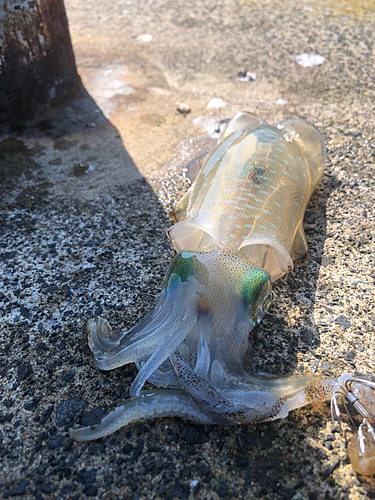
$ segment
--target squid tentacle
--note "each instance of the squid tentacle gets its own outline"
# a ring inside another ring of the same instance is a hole
[[[138,373],[130,389],[130,395],[133,397],[138,397],[143,386],[147,380],[157,369],[175,350],[188,334],[190,329],[195,326],[196,320],[194,317],[189,317],[183,321],[182,320],[181,326],[175,331],[172,334],[166,335],[166,339],[159,348],[146,362]]]
[[[174,337],[181,324],[185,324],[185,334],[179,333],[179,338],[185,338],[196,319],[196,315],[188,314],[198,292],[202,291],[202,286],[193,276],[183,282],[177,274],[172,273],[153,312],[141,320],[141,327],[137,324],[127,332],[114,334],[107,321],[99,317],[89,321],[87,327],[89,346],[94,354],[96,365],[102,370],[110,370],[129,363],[144,361],[151,357],[159,347],[161,343],[169,343]],[[160,362],[167,358],[169,354],[165,357],[160,357]],[[154,371],[159,366],[155,366]]]
[[[217,423],[217,418],[215,421],[192,401],[191,397],[186,392],[179,390],[161,390],[157,391],[145,391],[141,393],[139,397],[127,399],[122,406],[118,407],[101,420],[100,424],[76,429],[70,429],[69,433],[71,438],[77,441],[87,441],[104,437],[129,424],[155,418],[177,416],[203,424]],[[227,425],[235,424],[229,419],[222,418],[221,423]]]
[[[134,331],[139,332],[139,323],[128,331],[114,334],[107,320],[100,317],[93,318],[87,322],[87,333],[89,346],[93,353],[96,364],[100,369],[109,370],[116,368],[125,364],[138,361],[142,353],[147,356],[147,352],[152,353],[160,340],[160,328],[173,317],[173,304],[169,304],[164,309],[162,315],[157,314],[142,332],[142,337],[137,337],[134,339],[132,335]],[[141,319],[142,325],[146,323],[145,319],[149,319],[151,315]]]

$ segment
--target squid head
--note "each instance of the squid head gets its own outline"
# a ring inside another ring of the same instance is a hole
[[[182,252],[173,259],[166,274],[157,306],[128,332],[115,334],[106,320],[99,317],[94,318],[87,323],[89,345],[94,354],[96,365],[103,370],[110,370],[129,363],[137,363],[140,370],[130,392],[137,397],[144,382],[150,378],[164,363],[183,341],[187,344],[190,357],[198,359],[204,345],[204,350],[219,356],[225,365],[229,364],[236,368],[238,360],[233,357],[245,354],[248,344],[248,335],[251,328],[261,320],[271,303],[271,286],[269,274],[262,269],[252,265],[233,253],[218,250],[209,252]],[[171,370],[167,370],[160,386],[170,386],[168,380],[172,381]],[[163,378],[162,369],[154,375]]]

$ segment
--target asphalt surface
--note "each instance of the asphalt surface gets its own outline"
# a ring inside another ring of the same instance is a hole
[[[93,424],[125,398],[137,371],[133,365],[109,372],[100,372],[94,366],[84,333],[85,321],[96,313],[107,317],[114,328],[129,328],[155,304],[165,270],[173,253],[164,231],[171,223],[165,213],[186,188],[197,167],[196,158],[205,154],[215,143],[220,126],[239,110],[251,109],[273,124],[294,115],[306,118],[319,127],[327,144],[327,172],[311,200],[304,222],[312,260],[275,284],[275,304],[252,337],[254,368],[276,374],[312,372],[331,377],[345,372],[373,378],[375,363],[374,257],[375,69],[374,58],[375,2],[307,1],[196,1],[137,1],[87,2],[68,0],[66,6],[77,63],[85,88],[75,100],[20,127],[3,127],[0,132],[0,334],[2,399],[0,403],[0,491],[3,498],[203,499],[234,498],[292,499],[296,500],[375,498],[375,482],[353,472],[345,450],[351,431],[345,416],[342,432],[330,423],[329,404],[303,408],[282,421],[231,428],[195,425],[180,419],[165,419],[133,425],[103,440],[77,445],[68,436],[69,426]],[[303,61],[321,63],[304,67]]]

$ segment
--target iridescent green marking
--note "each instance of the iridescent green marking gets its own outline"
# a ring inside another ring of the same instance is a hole
[[[168,290],[175,282],[175,278],[173,278],[173,275],[177,275],[182,283],[187,282],[190,276],[194,276],[202,285],[207,286],[209,276],[209,272],[205,266],[195,255],[188,252],[184,252],[176,256],[175,260],[171,264],[170,269],[171,273],[170,278],[167,285]]]
[[[268,272],[264,270],[259,268],[260,269],[255,269],[250,272],[245,274],[241,280],[241,297],[247,305],[252,305],[256,302],[263,287],[266,282],[270,280],[270,276]]]

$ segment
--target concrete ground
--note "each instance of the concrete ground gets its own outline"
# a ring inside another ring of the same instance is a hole
[[[375,73],[374,54],[375,4],[374,0],[238,1],[128,0],[97,1],[67,0],[66,5],[77,64],[85,88],[75,100],[20,127],[3,127],[0,133],[0,281],[1,348],[0,373],[3,395],[0,404],[0,490],[3,498],[193,499],[251,498],[304,500],[375,498],[375,481],[353,472],[345,448],[352,432],[344,416],[343,432],[331,424],[328,404],[305,408],[278,422],[232,428],[197,426],[180,419],[166,419],[134,425],[97,442],[77,445],[68,438],[68,427],[92,424],[125,399],[136,372],[134,365],[104,373],[95,369],[83,330],[87,319],[98,313],[108,318],[114,328],[128,328],[155,304],[162,278],[172,253],[164,231],[171,224],[165,214],[196,171],[197,159],[214,145],[221,124],[241,109],[253,110],[273,124],[293,115],[308,119],[321,129],[328,149],[326,173],[310,203],[304,222],[312,259],[276,284],[274,305],[254,335],[254,368],[277,374],[310,372],[336,377],[346,371],[372,378],[375,366],[374,253]]]

